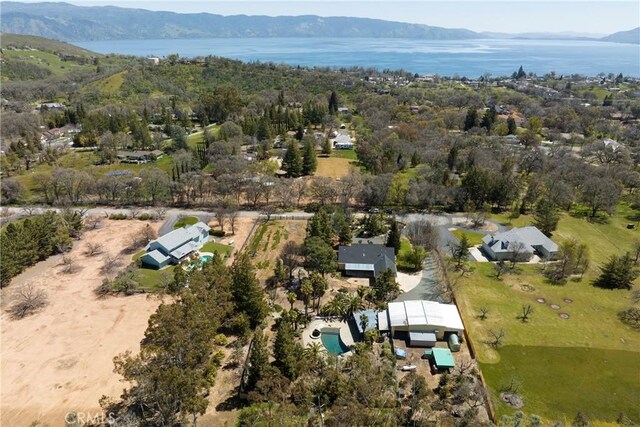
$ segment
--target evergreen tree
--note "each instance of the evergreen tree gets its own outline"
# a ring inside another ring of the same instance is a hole
[[[515,78],[519,80],[525,78],[526,76],[526,72],[524,71],[522,66],[520,66],[515,76]]]
[[[313,175],[317,168],[317,160],[315,147],[313,141],[310,139],[306,139],[304,143],[303,158],[303,166],[302,171],[303,175]]]
[[[283,375],[290,379],[294,379],[296,377],[298,356],[299,350],[296,345],[295,340],[290,322],[282,318],[278,321],[274,345],[274,353],[275,363]]]
[[[331,155],[332,151],[332,145],[329,139],[327,138],[325,138],[322,144],[322,152],[321,150],[322,155],[327,156],[327,157]]]
[[[511,135],[515,135],[517,131],[517,127],[516,122],[514,118],[510,116],[507,120],[508,134]]]
[[[550,202],[546,196],[543,196],[536,205],[534,212],[534,225],[542,231],[546,235],[550,237],[557,227],[560,217],[557,208]]]
[[[485,111],[481,124],[481,128],[482,127],[486,128],[487,132],[490,133],[492,129],[494,123],[496,119],[497,114],[494,106],[491,106],[490,108]]]
[[[391,223],[390,231],[389,232],[385,246],[394,248],[395,254],[399,254],[401,243],[401,234],[399,228],[398,223],[394,218]]]
[[[468,254],[468,249],[470,246],[466,233],[464,233],[457,244],[456,244],[451,247],[452,257],[456,263],[456,267],[459,269],[467,258]]]
[[[633,258],[628,252],[624,255],[620,256],[614,255],[610,257],[609,261],[600,267],[601,273],[595,282],[596,286],[611,289],[631,289],[634,280],[640,275],[640,271],[635,266]]]
[[[325,208],[321,208],[315,213],[308,223],[307,230],[307,237],[318,237],[331,246],[333,237],[333,231],[330,217]]]
[[[373,285],[374,291],[374,297],[376,301],[381,303],[391,301],[397,297],[400,292],[400,288],[395,276],[395,274],[391,269],[387,269],[378,275]]]
[[[295,134],[295,140],[296,138],[299,142],[300,141],[304,138],[304,134],[305,135],[303,126],[298,126],[298,127]]]
[[[258,329],[254,335],[253,344],[251,348],[251,353],[249,357],[249,367],[247,385],[247,390],[252,390],[268,369],[269,367],[269,356],[266,339],[264,336],[262,329]]]
[[[329,96],[328,106],[329,114],[334,115],[337,113],[338,109],[338,99],[337,95],[335,91],[332,91],[330,97]]]
[[[289,142],[287,146],[287,150],[283,158],[282,167],[290,176],[294,177],[298,177],[302,176],[303,170],[303,159],[301,155],[300,150],[298,146],[298,142],[294,140]]]
[[[237,311],[243,312],[248,316],[251,327],[255,327],[264,320],[269,310],[264,298],[263,292],[255,273],[255,270],[250,261],[248,253],[245,252],[239,255],[235,260],[231,268],[233,298]]]
[[[475,108],[471,107],[467,110],[467,114],[465,120],[464,127],[464,131],[468,131],[474,127],[476,127],[478,122],[477,111]]]
[[[456,164],[459,148],[455,145],[453,145],[449,151],[447,159],[447,165],[450,171],[454,170]]]
[[[316,271],[323,274],[323,275],[329,272],[335,271],[337,267],[336,253],[331,246],[319,237],[309,237],[304,241],[305,268]]]
[[[271,125],[267,117],[263,116],[259,121],[256,136],[259,141],[270,140],[272,137]]]

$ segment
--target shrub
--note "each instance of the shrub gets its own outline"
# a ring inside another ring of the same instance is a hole
[[[9,307],[7,311],[13,319],[21,319],[35,313],[48,305],[48,298],[46,292],[41,289],[37,289],[31,283],[20,287],[13,293],[11,306]]]
[[[631,307],[618,313],[618,317],[622,322],[635,329],[640,329],[640,308]]]
[[[214,338],[214,344],[218,345],[219,346],[226,346],[228,342],[227,337],[223,334],[219,333],[221,334],[217,334]]]
[[[224,237],[226,234],[227,233],[221,230],[217,230],[211,229],[208,234],[217,237]]]
[[[151,214],[145,213],[143,213],[139,215],[138,214],[137,219],[143,221],[154,220],[155,218],[155,216]]]
[[[113,291],[111,283],[108,279],[104,279],[101,284],[94,289],[94,295],[95,293],[98,298],[103,298],[105,297]]]
[[[109,219],[114,220],[124,220],[128,219],[128,215],[123,213],[119,213],[117,214],[113,214],[109,215]]]
[[[282,311],[283,309],[281,305],[277,304],[276,303],[273,307],[274,311],[277,313],[283,312]]]

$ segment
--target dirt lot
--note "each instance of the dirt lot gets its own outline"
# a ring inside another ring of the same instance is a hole
[[[34,421],[55,426],[64,425],[65,414],[70,411],[83,412],[92,416],[100,411],[98,400],[102,395],[118,397],[125,386],[113,371],[113,357],[127,350],[138,351],[149,317],[161,302],[156,298],[139,295],[127,297],[109,297],[98,301],[92,291],[103,280],[99,271],[103,256],[88,258],[82,253],[87,242],[98,241],[103,244],[105,251],[116,254],[125,246],[130,234],[141,231],[148,223],[139,221],[105,221],[103,228],[85,233],[81,241],[75,243],[70,255],[83,268],[72,274],[62,274],[59,256],[53,257],[30,268],[14,279],[10,287],[2,290],[3,302],[12,294],[12,289],[28,282],[47,291],[50,304],[39,313],[21,320],[11,320],[4,311],[1,316],[1,371],[2,381],[0,393],[1,426],[30,426]],[[151,223],[156,228],[160,225]]]
[[[235,225],[235,235],[227,236],[220,240],[220,243],[225,244],[234,243],[231,245],[234,249],[228,263],[231,264],[236,253],[240,250],[250,234],[256,220],[255,218],[237,217]],[[225,226],[225,230],[229,233],[231,232],[231,228],[228,224]],[[217,224],[213,221],[209,224],[213,227]]]
[[[318,157],[318,165],[315,176],[321,176],[335,178],[339,178],[350,174],[352,170],[357,167],[351,164],[355,162],[351,159],[332,157]]]

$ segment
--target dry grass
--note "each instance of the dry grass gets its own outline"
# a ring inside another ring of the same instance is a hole
[[[334,157],[324,158],[317,158],[318,161],[318,165],[315,176],[320,176],[334,178],[340,178],[348,175],[356,168],[355,161],[345,158],[338,158]]]

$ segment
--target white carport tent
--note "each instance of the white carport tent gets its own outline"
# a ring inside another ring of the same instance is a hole
[[[456,306],[452,304],[442,304],[433,301],[417,300],[400,302],[389,302],[387,311],[388,315],[389,326],[393,334],[397,331],[416,332],[422,332],[437,331],[437,339],[443,340],[446,332],[462,332],[464,329],[460,315]]]

